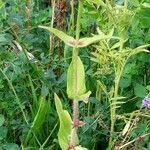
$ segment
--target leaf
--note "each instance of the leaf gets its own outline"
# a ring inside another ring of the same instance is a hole
[[[7,136],[8,129],[6,127],[2,126],[0,128],[0,140],[5,139]]]
[[[6,143],[8,144],[5,144],[1,147],[5,150],[20,150],[19,146],[17,144],[11,143]]]
[[[75,99],[79,100],[77,99],[82,95],[86,93],[85,78],[85,73],[83,64],[80,58],[81,57],[76,57],[78,58],[74,58],[78,60],[76,62],[73,59],[68,69],[67,76],[67,93],[69,98],[71,99]],[[76,65],[75,67],[75,63],[77,62],[77,70],[76,71],[75,69]],[[76,72],[77,71],[77,74]]]
[[[142,4],[142,6],[146,8],[150,8],[150,4],[145,2],[145,3]]]
[[[118,48],[120,45],[120,41],[116,43],[111,47],[111,50]]]
[[[84,148],[80,146],[77,146],[76,148],[75,146],[75,150],[89,150],[86,148]]]
[[[45,117],[48,111],[48,103],[46,99],[44,98],[46,97],[41,97],[40,100],[39,107],[36,115],[34,119],[33,123],[31,127],[33,131],[38,131],[38,130],[42,125],[45,120]]]
[[[121,100],[127,98],[125,97],[116,97],[109,99],[112,101],[117,100]]]
[[[5,120],[3,115],[1,113],[0,116],[0,126],[2,126],[3,125]]]
[[[98,85],[99,85],[105,94],[108,95],[107,88],[105,84],[100,81],[97,80]]]
[[[41,96],[40,98],[39,105],[37,113],[34,118],[32,125],[29,131],[25,140],[25,144],[23,145],[27,145],[29,143],[27,142],[32,142],[31,138],[32,136],[32,132],[34,132],[35,136],[40,130],[40,128],[43,124],[45,120],[45,117],[48,111],[48,103],[46,99],[44,99],[46,98]]]
[[[4,6],[4,2],[1,0],[0,1],[0,9]]]
[[[72,37],[61,31],[57,29],[49,27],[43,26],[39,26],[39,27],[47,30],[54,34],[56,34],[54,35],[61,39],[64,43],[72,47],[75,47],[76,45],[76,40]]]
[[[82,95],[81,95],[76,99],[81,100],[83,100],[86,104],[88,101],[88,99],[91,93],[91,91],[88,91],[88,92]]]
[[[150,45],[150,44],[145,44],[147,45],[142,45],[134,49],[135,50],[142,50],[148,48]]]
[[[85,47],[89,45],[100,41],[103,40],[110,38],[109,36],[103,35],[95,35],[92,37],[87,37],[83,38],[78,41],[77,48]]]
[[[131,123],[131,121],[128,121],[125,126],[122,132],[122,136],[126,136],[125,135],[128,131],[130,127]]]
[[[150,85],[147,85],[146,89],[149,91],[150,91]]]
[[[128,56],[129,59],[130,57],[137,54],[141,52],[150,52],[145,48],[148,48],[150,45],[150,44],[146,44],[148,45],[143,45],[136,48],[132,50],[131,51],[131,52]]]
[[[139,12],[139,17],[140,23],[141,23],[143,27],[148,28],[150,27],[150,8],[148,7],[143,7],[145,8],[141,8]]]
[[[127,75],[129,76],[122,76],[120,81],[119,86],[122,88],[126,88],[130,86],[131,84],[131,75]]]
[[[49,27],[42,26],[38,26],[41,28],[46,29],[57,36],[58,37],[62,40],[65,44],[75,48],[78,48],[85,47],[93,43],[95,43],[102,40],[107,39],[111,36],[101,35],[95,35],[92,37],[86,37],[78,40],[80,41],[76,42],[76,40],[72,37],[61,31],[57,29]]]
[[[54,96],[56,108],[57,112],[59,117],[60,125],[58,133],[58,139],[60,146],[62,150],[67,150],[69,146],[69,138],[71,134],[72,129],[72,125],[73,123],[71,118],[68,112],[62,108],[62,105],[60,100],[58,96],[57,95],[56,93]]]
[[[137,97],[144,98],[147,94],[147,90],[146,89],[143,85],[136,83],[134,87],[134,93]]]
[[[48,87],[44,84],[43,83],[41,90],[41,95],[43,96],[47,96],[49,92],[49,91]]]
[[[7,39],[5,38],[5,34],[0,34],[0,43],[7,42]]]

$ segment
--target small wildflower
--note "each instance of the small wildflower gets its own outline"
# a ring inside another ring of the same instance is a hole
[[[143,106],[149,108],[150,108],[150,98],[146,97],[145,97],[143,101]]]

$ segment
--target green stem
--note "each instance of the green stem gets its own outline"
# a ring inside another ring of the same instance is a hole
[[[52,6],[52,12],[51,23],[50,27],[52,27],[53,29],[55,15],[55,8],[56,4],[55,0],[51,0]],[[53,46],[52,48],[53,42],[53,35],[52,34],[48,35],[50,36],[50,45],[49,54],[52,55],[53,53]]]
[[[116,120],[116,104],[118,95],[119,85],[120,80],[123,70],[124,67],[126,63],[126,61],[125,61],[121,69],[121,71],[118,67],[115,74],[115,87],[114,92],[114,96],[113,100],[114,99],[113,103],[115,103],[110,107],[111,115],[111,124],[110,135],[109,142],[109,146],[108,150],[111,150],[114,144],[113,138],[112,138],[114,130],[114,128]],[[112,102],[111,100],[110,105]]]
[[[77,142],[76,139],[77,132],[78,128],[78,112],[79,114],[78,106],[78,102],[75,98],[73,101],[73,127],[71,135],[70,145],[71,147],[75,147]],[[77,44],[79,39],[80,33],[80,29],[81,27],[80,22],[82,13],[83,5],[83,1],[81,0],[79,0],[78,11],[77,21],[76,26],[76,46]],[[74,94],[76,95],[78,94],[77,87],[78,87],[77,76],[77,70],[78,72],[77,67],[78,51],[78,49],[77,48],[73,48],[73,52],[72,61],[75,63],[73,63],[74,65],[75,77],[74,76],[76,83],[75,81]]]
[[[74,31],[75,22],[74,19],[74,0],[71,0],[70,4],[71,6],[71,17],[70,22],[71,26],[70,24],[71,28],[71,34],[73,30]]]
[[[76,27],[76,46],[77,44],[79,39],[80,33],[81,23],[80,25],[82,12],[83,6],[83,1],[81,0],[79,0],[78,13]],[[77,48],[73,48],[73,59],[75,59],[78,55],[78,49]]]

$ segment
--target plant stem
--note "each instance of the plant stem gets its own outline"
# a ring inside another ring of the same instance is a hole
[[[53,28],[54,21],[55,15],[55,0],[52,0],[51,4],[52,2],[52,11],[51,24],[50,26]],[[49,54],[51,55],[53,52],[52,46],[53,44],[53,36],[54,35],[50,34],[50,45]]]
[[[150,136],[150,133],[146,133],[146,134],[140,136],[127,143],[122,146],[119,147],[119,150],[120,150],[126,147],[135,142],[139,140],[139,141],[147,136]]]
[[[29,34],[31,26],[30,23],[30,0],[26,0],[26,10],[27,24],[27,30]]]
[[[118,95],[119,85],[120,80],[123,70],[123,69],[125,65],[126,61],[125,61],[121,68],[121,70],[117,67],[115,75],[115,85],[114,94],[114,98],[112,99],[114,99],[113,103],[115,103],[110,107],[111,115],[111,126],[110,133],[109,144],[109,148],[107,148],[111,150],[114,143],[114,141],[112,139],[113,134],[114,130],[114,128],[116,120],[116,104]],[[111,100],[110,105],[112,102]]]
[[[74,19],[74,0],[71,0],[70,4],[71,6],[71,14],[70,23],[71,25],[70,24],[71,28],[71,32],[74,31],[75,22]]]
[[[78,105],[79,105],[77,100],[75,98],[73,101],[73,127],[71,135],[70,145],[71,147],[75,147],[77,142],[76,139],[77,132],[78,128]],[[78,54],[78,50],[77,48],[73,48],[73,53],[72,60],[74,65],[73,68],[74,66],[75,76],[75,81],[74,94],[77,95],[78,93],[77,89],[78,85],[77,78],[77,70],[78,72],[77,64]],[[82,13],[83,3],[83,1],[81,0],[79,0],[78,11],[77,21],[76,26],[76,44],[77,44],[79,39],[80,33],[80,26],[81,28],[80,23]]]
[[[110,108],[111,110],[111,125],[110,134],[109,145],[110,150],[111,149],[113,145],[112,137],[113,135],[114,129],[116,118],[116,104],[115,104],[117,100],[118,93],[119,83],[120,78],[119,78],[115,80],[115,87],[114,100],[113,104],[114,103]]]
[[[80,25],[82,12],[83,6],[83,1],[81,0],[79,0],[78,13],[76,27],[76,46],[77,44],[79,39],[80,33],[81,23]],[[73,48],[73,59],[75,59],[78,55],[78,49],[77,48]]]

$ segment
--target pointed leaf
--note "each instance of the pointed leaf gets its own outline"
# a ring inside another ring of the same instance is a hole
[[[122,136],[124,136],[128,131],[130,127],[131,123],[131,121],[128,121],[125,126],[122,132]]]
[[[76,40],[72,37],[61,31],[57,29],[49,27],[43,26],[39,26],[39,27],[47,30],[54,34],[59,38],[66,44],[72,47],[75,47],[76,45]]]
[[[115,97],[110,99],[111,101],[115,100],[119,100],[127,98],[125,97]]]
[[[55,95],[55,103],[57,112],[59,117],[60,125],[58,135],[58,139],[60,146],[62,150],[67,150],[69,146],[69,138],[71,134],[72,128],[72,120],[68,112],[62,108],[62,105],[60,100],[58,96],[57,95],[56,93]]]
[[[92,37],[87,37],[83,38],[78,41],[77,48],[84,47],[88,46],[89,45],[100,41],[103,40],[110,38],[109,36],[103,35],[95,35]]]
[[[33,140],[31,140],[33,136],[32,133],[32,131],[35,135],[39,133],[40,132],[40,128],[43,124],[45,120],[46,115],[48,111],[48,103],[46,99],[44,99],[46,98],[41,96],[40,98],[39,105],[37,112],[37,113],[34,118],[32,125],[29,131],[25,140],[24,146],[25,145],[30,144],[27,142],[31,142]]]
[[[79,96],[78,99],[79,100],[83,100],[86,104],[88,101],[88,99],[91,93],[91,91],[88,91],[88,92],[84,94]]]
[[[136,48],[132,50],[128,57],[128,58],[141,52],[150,52],[146,49],[150,46],[150,44],[146,44],[148,45],[143,45]]]
[[[48,102],[45,97],[41,97],[40,100],[39,107],[36,115],[33,122],[32,127],[31,125],[32,130],[37,132],[39,128],[40,128],[45,120],[45,117],[48,111]]]
[[[106,95],[108,95],[107,88],[105,84],[100,81],[97,80],[97,82]]]
[[[76,65],[75,62],[76,61],[72,61],[68,69],[67,78],[67,93],[69,98],[72,99],[76,99],[76,100],[82,95],[86,93],[85,78],[85,73],[83,64],[80,58],[80,57],[75,58],[77,59],[77,72],[76,74],[75,66]]]

